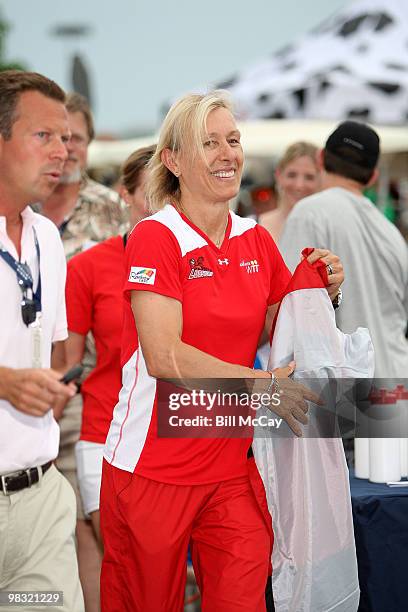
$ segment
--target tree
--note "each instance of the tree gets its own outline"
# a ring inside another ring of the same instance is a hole
[[[8,70],[13,69],[25,70],[26,68],[23,64],[13,61],[7,61],[5,57],[5,40],[10,27],[8,23],[2,19],[0,14],[0,71]]]

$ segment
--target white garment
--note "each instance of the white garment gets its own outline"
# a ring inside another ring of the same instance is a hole
[[[51,221],[35,213],[28,207],[22,212],[23,226],[21,242],[21,261],[28,263],[33,275],[35,289],[38,282],[38,259],[34,241],[33,226],[36,231],[40,249],[40,257],[42,296],[42,342],[41,361],[42,367],[47,368],[50,364],[52,342],[65,339],[67,335],[67,329],[65,307],[65,289],[66,267],[64,252],[58,230]],[[59,438],[59,429],[51,410],[42,417],[32,416],[17,410],[7,401],[0,398],[0,475],[43,464],[57,457]],[[22,322],[21,305],[22,294],[17,281],[16,272],[0,257],[0,301],[1,323],[0,346],[0,365],[12,368],[32,368],[32,339],[31,330]],[[5,217],[0,217],[0,243],[17,260],[18,255],[14,245],[7,235]]]
[[[104,444],[92,442],[84,440],[79,440],[75,446],[75,453],[77,469],[77,476],[84,513],[86,518],[90,518],[90,514],[95,511],[99,511],[100,501],[100,494],[102,475],[103,454]]]
[[[356,612],[359,600],[359,590],[348,473],[341,439],[320,437],[295,439],[291,437],[265,438],[260,430],[256,430],[253,445],[254,455],[265,486],[269,508],[271,512],[275,538],[272,558],[274,599],[277,612]],[[308,288],[297,288],[295,271],[291,287],[282,302],[274,332],[269,364],[269,370],[286,364],[293,358],[296,362],[295,377],[309,386],[309,378],[371,377],[374,370],[373,347],[367,330],[359,329],[349,337],[336,329],[334,312],[326,290],[312,280]],[[319,427],[315,417],[321,408],[310,403],[309,416],[310,428]],[[305,261],[298,268],[312,267]]]
[[[401,234],[368,199],[336,186],[299,201],[288,217],[279,244],[280,250],[289,268],[293,271],[299,262],[301,250],[309,246],[327,248],[340,257],[345,271],[345,280],[343,286],[344,300],[336,315],[337,326],[345,333],[351,333],[360,326],[368,328],[375,348],[375,378],[406,378],[408,371],[408,341],[405,337],[408,315],[408,248]]]

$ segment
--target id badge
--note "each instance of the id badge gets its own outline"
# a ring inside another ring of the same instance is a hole
[[[42,336],[41,317],[41,313],[37,313],[36,320],[30,325],[32,350],[32,368],[42,368]]]

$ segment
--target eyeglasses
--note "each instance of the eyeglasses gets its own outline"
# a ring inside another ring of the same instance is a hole
[[[70,142],[78,146],[83,146],[87,147],[89,143],[89,140],[85,137],[81,135],[73,132],[70,138]]]

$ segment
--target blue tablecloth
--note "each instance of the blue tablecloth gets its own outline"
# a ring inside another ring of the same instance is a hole
[[[408,487],[391,487],[355,478],[353,472],[350,472],[350,483],[361,595],[359,612],[408,612]]]

